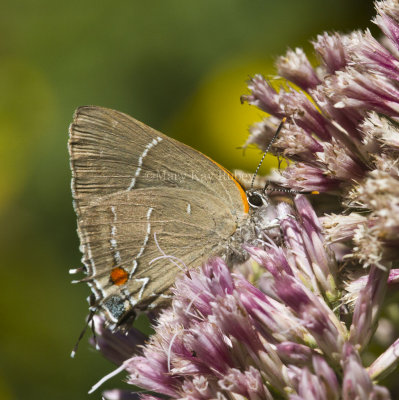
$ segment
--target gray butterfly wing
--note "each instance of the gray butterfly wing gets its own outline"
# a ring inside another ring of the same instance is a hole
[[[95,198],[113,193],[151,187],[166,187],[187,188],[212,194],[224,201],[233,213],[245,211],[247,206],[245,193],[228,171],[199,152],[151,128],[129,116],[120,112],[95,106],[85,106],[77,109],[70,130],[69,148],[72,173],[73,171],[72,190],[77,214]]]
[[[77,109],[70,130],[69,148],[72,172],[72,189],[75,208],[78,218],[78,229],[88,282],[95,296],[95,307],[104,308],[112,322],[119,321],[132,307],[143,308],[148,304],[157,305],[174,280],[179,268],[165,257],[153,262],[161,253],[157,247],[152,232],[160,236],[160,247],[165,254],[179,258],[189,267],[201,263],[205,254],[218,254],[235,229],[237,223],[249,209],[245,192],[229,172],[199,152],[164,135],[122,113],[98,107],[89,106]]]
[[[84,263],[90,266],[90,274],[86,279],[91,287],[101,308],[106,312],[110,320],[117,325],[134,309],[142,309],[148,306],[155,307],[164,301],[169,289],[179,272],[194,264],[200,264],[208,254],[220,254],[227,244],[227,239],[236,231],[236,219],[223,201],[210,194],[185,189],[155,188],[150,191],[146,189],[139,189],[121,192],[104,197],[99,202],[86,208],[84,218],[79,221],[79,227],[82,245],[87,251],[84,257]]]

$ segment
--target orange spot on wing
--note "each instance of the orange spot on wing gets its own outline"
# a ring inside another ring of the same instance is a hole
[[[114,284],[119,286],[124,284],[127,282],[128,278],[128,273],[121,267],[115,267],[117,268],[113,268],[110,274],[110,279],[112,282]]]

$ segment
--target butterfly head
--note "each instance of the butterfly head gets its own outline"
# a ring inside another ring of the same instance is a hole
[[[251,188],[252,189],[247,190],[246,192],[247,200],[251,209],[254,210],[259,208],[263,206],[268,206],[270,203],[269,199],[265,191]]]

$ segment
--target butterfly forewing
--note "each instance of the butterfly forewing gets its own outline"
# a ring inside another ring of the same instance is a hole
[[[226,202],[232,211],[243,210],[243,191],[239,189],[226,171],[214,162],[192,148],[174,140],[125,114],[116,111],[94,106],[85,106],[77,110],[70,128],[69,146],[73,176],[72,188],[77,211],[97,197],[121,191],[128,191],[139,188],[160,187],[177,187],[206,192],[212,194]]]

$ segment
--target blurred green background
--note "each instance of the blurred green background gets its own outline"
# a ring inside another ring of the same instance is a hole
[[[201,150],[228,168],[254,170],[260,156],[257,150],[248,150],[244,156],[238,148],[246,140],[248,125],[262,117],[261,112],[240,103],[239,95],[246,92],[245,80],[254,73],[273,73],[272,61],[289,47],[303,46],[309,51],[308,40],[325,30],[349,31],[355,28],[365,28],[374,13],[371,0],[254,0],[250,1],[236,0],[71,1],[59,2],[44,0],[2,1],[0,20],[0,174],[1,262],[0,399],[100,399],[101,391],[88,395],[90,385],[115,368],[87,345],[87,337],[82,342],[76,358],[72,360],[69,355],[85,320],[89,290],[86,286],[71,285],[67,269],[80,266],[75,216],[71,204],[70,175],[67,151],[67,131],[74,109],[79,105],[96,104],[124,111],[152,126]],[[120,376],[105,384],[104,389],[120,386]]]

